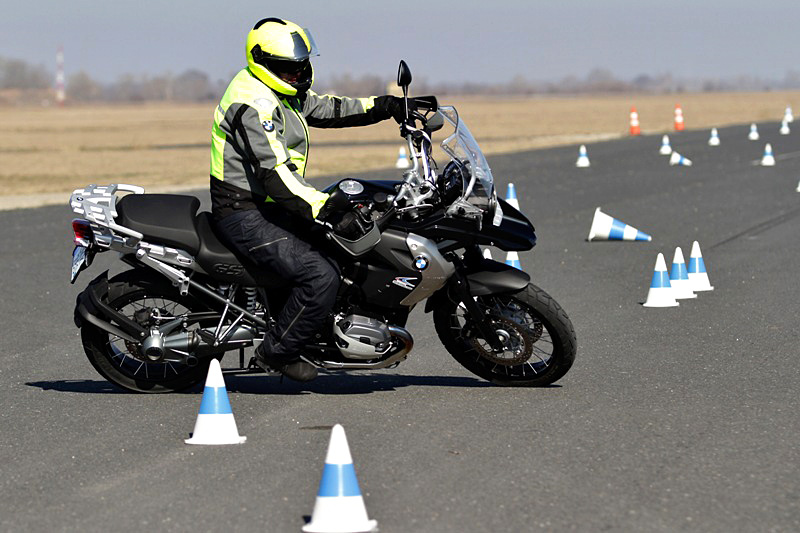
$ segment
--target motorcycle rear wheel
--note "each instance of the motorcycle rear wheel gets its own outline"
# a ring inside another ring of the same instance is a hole
[[[110,382],[126,390],[143,393],[164,393],[184,390],[198,384],[206,377],[210,358],[201,359],[197,365],[193,366],[172,362],[151,362],[137,353],[139,346],[88,323],[84,323],[81,329],[81,337],[85,353],[95,369]],[[134,320],[134,311],[156,307],[174,316],[187,312],[195,312],[208,310],[191,296],[180,296],[177,289],[165,282],[161,283],[143,278],[136,270],[124,272],[108,281],[107,305]]]
[[[438,336],[449,353],[464,367],[478,376],[498,385],[507,386],[547,386],[562,378],[570,369],[576,356],[577,346],[573,325],[565,312],[557,302],[543,290],[530,283],[526,288],[517,293],[476,297],[477,303],[492,322],[492,326],[504,342],[504,352],[494,352],[478,331],[472,318],[462,303],[449,300],[434,310],[434,323]]]

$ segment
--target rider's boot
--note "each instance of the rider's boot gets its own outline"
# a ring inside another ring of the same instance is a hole
[[[303,382],[311,381],[317,377],[318,371],[316,367],[301,359],[299,355],[286,357],[267,354],[263,342],[255,350],[255,363],[264,370],[268,372],[274,370],[279,372],[291,379],[296,381]]]

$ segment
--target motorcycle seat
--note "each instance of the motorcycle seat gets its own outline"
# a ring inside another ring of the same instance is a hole
[[[116,220],[118,224],[142,233],[146,241],[169,246],[184,250],[192,255],[196,255],[200,248],[200,242],[194,223],[195,216],[200,206],[200,201],[196,197],[183,195],[161,194],[129,194],[118,200],[116,204],[117,216]]]
[[[195,258],[200,267],[214,278],[222,281],[235,282],[250,286],[256,285],[268,288],[288,287],[290,284],[275,273],[265,271],[254,265],[245,258],[241,258],[220,241],[213,229],[212,215],[208,212],[200,212],[195,219],[196,231],[200,241],[200,246]]]

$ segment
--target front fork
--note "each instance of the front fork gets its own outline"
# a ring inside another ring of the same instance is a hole
[[[463,262],[456,254],[452,253],[446,258],[451,261],[456,267],[455,272],[451,278],[452,282],[451,287],[455,296],[460,300],[473,318],[474,323],[482,337],[486,340],[495,352],[502,352],[504,348],[503,344],[488,318],[471,294],[469,285],[469,281],[463,273],[466,270]]]

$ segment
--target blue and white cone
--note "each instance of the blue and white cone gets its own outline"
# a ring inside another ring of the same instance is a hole
[[[406,151],[405,147],[400,147],[399,149],[398,156],[396,162],[396,168],[403,169],[410,168],[410,162],[408,157]]]
[[[662,138],[662,143],[659,152],[662,155],[670,155],[672,152],[672,148],[670,144],[669,136],[665,134]]]
[[[673,289],[673,294],[675,299],[684,299],[695,298],[698,296],[693,292],[691,283],[688,277],[688,273],[681,247],[676,247],[670,273],[670,283]]]
[[[791,131],[790,132],[789,122],[784,119],[781,124],[781,126],[778,132],[782,135],[789,135]]]
[[[791,106],[787,106],[785,110],[784,118],[783,120],[789,123],[793,122],[794,118],[793,116],[793,112]]]
[[[754,141],[759,140],[760,136],[758,132],[757,127],[755,123],[751,123],[750,131],[748,135],[748,139],[752,141]]]
[[[307,533],[356,533],[373,531],[377,526],[377,520],[369,520],[356,475],[343,426],[336,424],[332,431],[322,476],[311,521],[301,529]]]
[[[709,291],[713,290],[713,286],[711,286],[698,242],[694,241],[692,246],[688,268],[688,277],[691,283],[692,290],[695,292]]]
[[[509,251],[507,255],[505,263],[508,265],[520,270],[521,270],[521,265],[517,251]]]
[[[671,287],[669,275],[667,271],[664,257],[662,253],[658,253],[657,259],[647,298],[643,305],[646,307],[672,307],[680,305],[674,298],[673,288]]]
[[[771,143],[767,143],[765,146],[764,154],[761,161],[761,166],[775,166],[776,161],[772,150]]]
[[[708,141],[708,145],[711,146],[719,146],[720,144],[720,139],[719,137],[717,128],[712,128],[709,140]]]
[[[576,162],[576,167],[583,168],[590,167],[590,162],[585,145],[581,145],[579,149],[579,154],[578,158]]]
[[[669,162],[671,166],[679,165],[678,166],[692,166],[692,161],[675,151],[673,151],[671,155]]]
[[[598,206],[595,212],[593,220],[587,240],[588,241],[622,240],[627,241],[651,241],[652,237],[625,223],[602,212]]]
[[[520,211],[520,207],[518,201],[515,187],[513,183],[509,183],[507,189],[506,202],[510,204],[514,208],[518,211]]]
[[[235,444],[245,443],[246,438],[239,435],[228,397],[219,361],[212,357],[207,377],[199,411],[191,438],[184,441],[188,444],[212,445]]]

